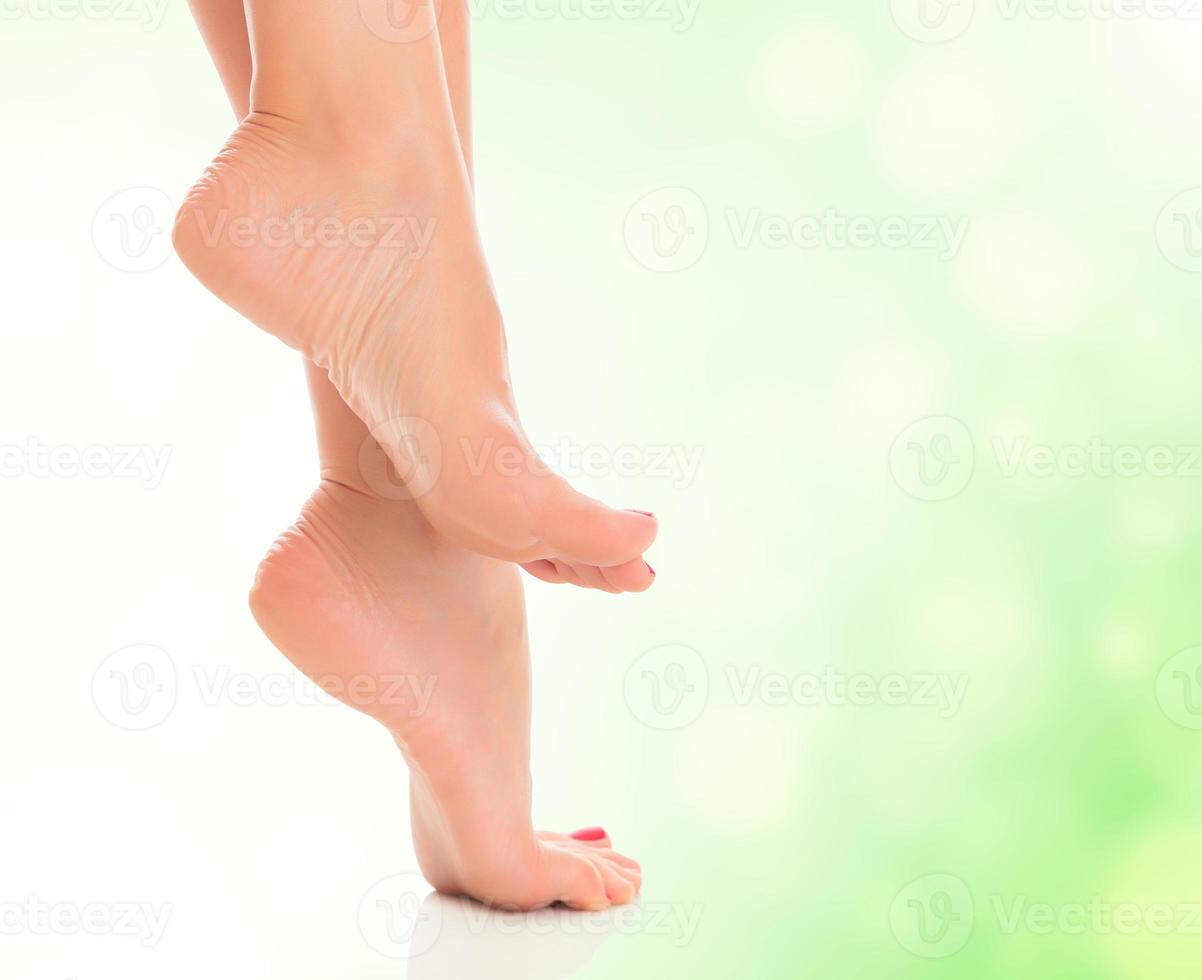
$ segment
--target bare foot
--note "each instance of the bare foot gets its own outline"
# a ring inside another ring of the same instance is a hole
[[[221,299],[325,369],[341,394],[389,455],[417,504],[437,531],[455,544],[494,557],[527,564],[544,578],[574,580],[581,568],[618,569],[634,563],[649,586],[652,574],[638,563],[658,531],[653,515],[609,508],[578,493],[542,465],[519,424],[509,380],[503,324],[477,234],[471,187],[448,110],[382,133],[252,111],[186,199],[175,228],[176,248],[187,266]],[[622,590],[599,572],[593,585]]]
[[[249,7],[263,14],[262,0],[193,0],[191,5],[220,70],[238,121],[250,113],[250,90],[254,66],[246,16]],[[442,4],[437,26],[438,45],[421,45],[425,59],[442,63],[459,147],[459,157],[470,178],[473,167],[470,99],[469,9],[463,0]],[[378,448],[358,416],[347,409],[325,373],[309,367],[324,464],[337,481],[361,488],[366,466],[356,458]],[[601,567],[557,557],[525,562],[526,571],[548,582],[571,583],[612,592],[647,590],[654,579],[654,572],[640,556],[621,565]],[[249,232],[252,245],[260,232],[265,243],[288,249],[287,224],[234,229],[234,215],[216,216],[213,225],[196,214],[198,227],[180,230],[180,241],[192,235],[191,248],[216,246],[226,237],[226,247],[244,244],[240,235]],[[401,238],[388,238],[386,215],[372,216],[365,230],[366,241],[357,254],[372,246],[372,227],[381,233],[380,247],[386,249],[422,241],[423,226],[401,228]],[[317,244],[324,233],[333,232],[334,240],[325,239],[322,248],[336,248],[340,242],[337,225],[320,233],[313,224],[307,229],[299,222],[291,228],[301,237],[294,252]],[[274,31],[267,27],[260,33],[262,67],[271,64],[274,47],[267,41],[279,38],[279,25]],[[383,52],[386,64],[407,65],[413,60],[407,45]],[[303,25],[302,12],[280,8],[291,32]],[[316,37],[323,64],[329,64],[328,37]],[[358,50],[341,59],[345,64],[362,64],[364,53]],[[420,488],[399,486],[403,496],[414,496]],[[347,42],[363,41],[362,31],[347,34]],[[414,16],[429,12],[415,7]],[[200,264],[209,267],[201,252]],[[218,262],[210,274],[219,272]],[[445,136],[445,126],[436,129]],[[457,169],[451,177],[463,176]],[[203,187],[196,194],[206,196]]]
[[[568,835],[535,832],[532,825],[529,762],[530,684],[524,605],[519,573],[513,565],[460,549],[439,538],[412,503],[386,500],[327,479],[306,505],[298,522],[280,538],[261,566],[251,598],[252,611],[273,644],[318,684],[382,723],[392,734],[410,766],[412,826],[422,872],[440,892],[468,895],[497,907],[525,910],[560,902],[577,909],[599,909],[631,901],[642,883],[638,864],[614,851],[607,835],[600,828]]]

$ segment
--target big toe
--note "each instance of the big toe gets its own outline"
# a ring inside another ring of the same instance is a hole
[[[624,565],[636,559],[649,549],[658,534],[658,523],[653,515],[642,511],[613,509],[573,489],[560,480],[554,491],[548,495],[538,513],[536,533],[553,556],[575,564],[608,568]]]

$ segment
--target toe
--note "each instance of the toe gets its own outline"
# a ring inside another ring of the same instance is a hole
[[[604,847],[599,849],[599,853],[603,856],[624,868],[637,875],[641,878],[641,865],[636,861],[612,849],[612,847]]]
[[[612,843],[607,832],[602,827],[590,827],[575,831],[568,836],[574,840],[591,844],[598,846],[611,847]]]
[[[522,567],[527,573],[540,580],[552,584],[566,584],[564,579],[551,561],[547,560],[540,560],[523,564]]]
[[[614,594],[618,594],[622,591],[611,584],[600,567],[586,564],[574,563],[569,563],[582,587]]]
[[[434,529],[457,545],[500,559],[524,564],[555,556],[578,564],[611,567],[639,557],[655,539],[658,529],[655,517],[645,512],[613,509],[576,491],[567,481],[551,473],[529,444],[509,404],[488,400],[458,419],[455,429],[471,435],[459,440],[465,453],[441,452],[436,431],[430,436],[431,447],[418,446],[437,470],[426,492],[415,498]],[[388,452],[396,466],[410,472],[414,449],[408,425],[403,446]]]
[[[601,572],[608,583],[617,591],[638,593],[647,591],[655,581],[655,573],[651,566],[643,558],[639,557],[621,565],[607,568],[601,568]]]
[[[654,573],[643,559],[638,558],[612,569],[555,559],[544,559],[526,563],[521,566],[530,575],[549,584],[571,584],[612,594],[646,591],[654,581]]]
[[[589,856],[600,874],[604,883],[607,900],[614,905],[622,905],[631,902],[638,893],[639,885],[630,873],[602,856],[599,852],[591,851]]]
[[[612,848],[612,842],[606,831],[598,826],[575,831],[569,835],[555,832],[539,832],[538,836],[540,840],[557,842],[566,844],[581,843],[594,847],[605,848]]]
[[[631,901],[640,891],[642,886],[642,869],[638,862],[614,850],[608,834],[601,828],[594,827],[576,831],[570,835],[541,831],[538,838],[557,849],[581,854],[594,863],[600,873],[605,884],[607,900],[616,905]],[[615,878],[622,879],[618,883]]]
[[[586,581],[582,579],[573,563],[558,558],[554,558],[550,560],[557,573],[564,582],[570,584],[580,587],[588,587]]]
[[[539,536],[554,554],[578,563],[608,567],[624,564],[646,552],[659,532],[655,517],[642,512],[612,509],[574,490],[561,481],[554,491],[548,495],[539,511]]]
[[[571,908],[586,911],[596,911],[608,908],[610,904],[606,879],[597,865],[581,852],[567,849],[551,843],[546,849],[556,900]]]

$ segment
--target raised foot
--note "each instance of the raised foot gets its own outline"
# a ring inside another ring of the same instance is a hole
[[[520,426],[510,386],[503,324],[477,233],[471,188],[451,126],[402,130],[386,139],[373,133],[351,146],[346,135],[262,113],[249,115],[186,198],[175,225],[174,240],[180,257],[205,286],[233,308],[325,369],[343,398],[365,423],[395,470],[393,489],[415,501],[431,525],[453,544],[496,558],[528,564],[537,576],[615,591],[646,589],[654,576],[640,561],[658,533],[655,518],[642,512],[612,509],[579,493],[541,463]]]

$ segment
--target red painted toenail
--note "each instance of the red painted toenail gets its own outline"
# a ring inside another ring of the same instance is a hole
[[[585,842],[595,842],[606,838],[607,834],[605,830],[599,827],[593,827],[576,831],[570,835],[574,839]]]
[[[644,511],[640,510],[633,510],[628,511],[637,514],[654,519],[655,517],[654,513]]]
[[[650,574],[655,577],[657,573],[653,567],[649,563],[645,563]]]

